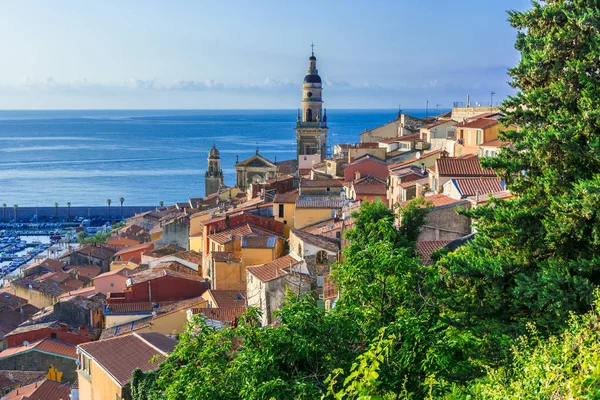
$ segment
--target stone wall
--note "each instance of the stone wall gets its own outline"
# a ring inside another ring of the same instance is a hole
[[[76,369],[76,360],[55,355],[43,353],[36,351],[30,351],[0,360],[0,370],[14,370],[37,371],[48,371],[51,363],[59,371],[63,373],[62,382],[74,382],[77,380]]]
[[[453,240],[467,235],[471,233],[471,219],[457,213],[455,208],[469,208],[469,203],[467,201],[457,204],[452,204],[448,206],[439,207],[432,211],[428,216],[425,224],[419,236],[419,241],[436,240]]]

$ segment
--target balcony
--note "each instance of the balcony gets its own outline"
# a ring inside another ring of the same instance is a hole
[[[316,121],[306,122],[298,121],[297,124],[297,128],[317,128],[326,129],[328,124],[324,121]]]

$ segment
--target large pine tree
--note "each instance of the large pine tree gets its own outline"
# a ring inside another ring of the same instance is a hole
[[[499,157],[486,161],[508,181],[514,199],[499,202],[471,211],[479,233],[472,244],[442,258],[436,266],[438,299],[450,324],[477,336],[478,346],[474,346],[472,357],[499,361],[505,359],[508,342],[517,335],[525,332],[527,324],[534,323],[542,333],[552,333],[563,328],[570,312],[580,313],[588,310],[593,300],[593,289],[600,280],[600,2],[591,0],[551,0],[544,2],[533,2],[533,8],[524,12],[509,11],[509,21],[518,31],[516,47],[521,53],[520,63],[509,71],[516,94],[504,102],[505,124],[519,127],[515,130],[507,130],[502,137],[514,144],[514,150],[505,149]]]

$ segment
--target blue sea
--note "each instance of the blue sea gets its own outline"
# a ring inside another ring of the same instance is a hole
[[[214,142],[219,150],[226,184],[233,185],[235,180],[234,164],[237,155],[242,160],[254,154],[258,146],[261,155],[271,159],[283,160],[295,158],[295,110],[66,110],[62,111],[0,111],[0,204],[27,206],[50,206],[57,202],[63,207],[69,201],[74,206],[101,206],[110,198],[116,204],[121,196],[125,198],[125,205],[147,206],[156,205],[162,200],[166,204],[204,196],[204,175],[207,164],[207,154]],[[396,119],[397,110],[328,110],[329,144],[358,142],[360,132]],[[425,117],[425,110],[403,110],[408,114],[418,117]]]

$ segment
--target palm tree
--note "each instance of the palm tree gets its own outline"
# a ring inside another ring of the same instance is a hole
[[[6,220],[6,214],[7,204],[5,203],[2,204],[3,212],[3,220]]]
[[[108,206],[108,217],[110,221],[111,214],[110,207],[112,202],[111,199],[107,199],[106,202]]]
[[[15,222],[17,221],[17,217],[18,205],[16,204],[13,205],[14,212],[14,216]]]
[[[121,220],[123,220],[123,204],[125,200],[124,197],[120,197],[119,202],[120,200],[120,208],[121,216]]]
[[[70,202],[67,202],[68,214],[68,220],[72,219],[71,218],[70,212],[71,204]]]
[[[164,203],[163,201],[160,201],[159,204],[160,207],[163,207]]]
[[[58,220],[58,207],[59,205],[56,201],[54,205],[55,209],[55,219]]]

